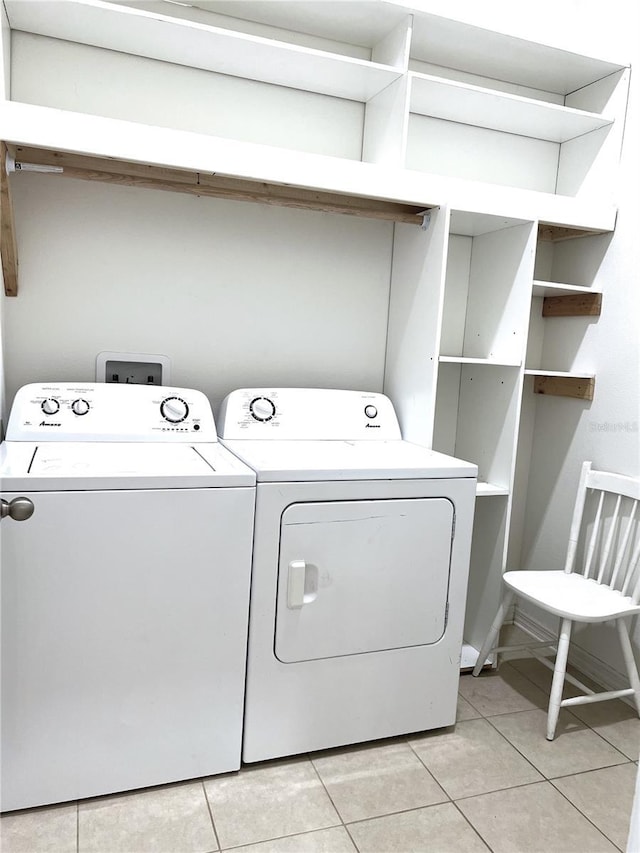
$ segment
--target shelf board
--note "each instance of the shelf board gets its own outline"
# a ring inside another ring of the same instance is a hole
[[[579,372],[552,371],[533,368],[526,368],[524,372],[527,375],[545,377],[550,377],[572,379],[595,379],[595,375]]]
[[[600,290],[588,287],[566,284],[558,282],[550,282],[539,280],[534,280],[532,288],[532,296],[556,296],[601,294]]]
[[[575,223],[575,229],[558,226],[563,233],[570,229],[575,234],[609,233],[615,225],[616,208],[613,204],[586,205],[578,199],[471,181],[451,181],[447,177],[404,169],[382,168],[375,164],[245,142],[204,134],[11,101],[3,103],[3,137],[7,143],[146,165],[274,183],[421,206],[422,209],[449,203],[452,209],[508,219],[539,220],[548,223]],[[557,230],[556,226],[546,225],[546,230]]]
[[[509,496],[509,489],[505,487],[489,483],[478,481],[476,488],[476,497],[489,496]]]
[[[507,93],[411,71],[411,98],[410,109],[412,113],[558,143],[564,142],[597,129],[611,125],[613,121],[600,115],[543,101],[538,101]]]
[[[494,359],[475,358],[469,357],[439,355],[439,362],[444,363],[470,364],[477,365],[483,365],[503,367],[521,367],[521,362],[516,362],[502,361]]]
[[[404,69],[252,35],[99,0],[69,0],[63,4],[52,2],[23,2],[19,0],[5,0],[11,29],[145,57],[185,66],[348,99],[365,102],[402,75]]]
[[[479,649],[477,649],[469,643],[463,642],[461,651],[460,670],[466,670],[473,669],[478,658],[479,653]],[[491,660],[487,660],[487,664],[491,664]]]

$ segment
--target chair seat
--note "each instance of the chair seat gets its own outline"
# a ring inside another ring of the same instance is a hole
[[[519,595],[562,617],[583,622],[601,622],[627,615],[640,614],[640,606],[635,604],[630,597],[590,579],[585,579],[582,575],[560,571],[521,570],[506,572],[503,577],[505,584]]]

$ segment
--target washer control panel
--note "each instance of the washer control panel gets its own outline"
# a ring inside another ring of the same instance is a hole
[[[106,383],[43,383],[24,386],[16,393],[7,429],[7,439],[17,441],[114,441],[209,442],[218,440],[210,403],[202,393],[196,390],[159,386],[127,385]]]
[[[274,388],[238,389],[228,395],[223,402],[218,420],[220,437],[225,439],[340,440],[360,440],[367,439],[390,440],[402,438],[392,402],[380,393],[325,389]]]

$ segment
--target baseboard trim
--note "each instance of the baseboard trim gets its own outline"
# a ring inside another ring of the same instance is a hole
[[[619,672],[608,664],[576,645],[571,643],[569,653],[569,663],[576,667],[582,673],[592,679],[607,691],[624,689],[629,687],[628,678],[625,674]],[[556,636],[528,614],[517,608],[515,614],[513,624],[517,627],[531,635],[533,639],[540,642],[551,641],[555,643]],[[632,700],[625,696],[622,700],[633,706]]]

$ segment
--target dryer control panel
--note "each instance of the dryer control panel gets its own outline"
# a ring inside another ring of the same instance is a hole
[[[401,440],[400,427],[391,401],[384,394],[348,390],[281,388],[252,388],[237,390],[228,395],[223,402],[218,420],[220,437],[225,439],[330,440]]]
[[[11,410],[6,438],[13,441],[119,441],[126,442],[145,441],[199,443],[217,441],[215,424],[210,404],[205,395],[196,390],[162,386],[153,386],[66,382],[25,385],[17,393]]]

